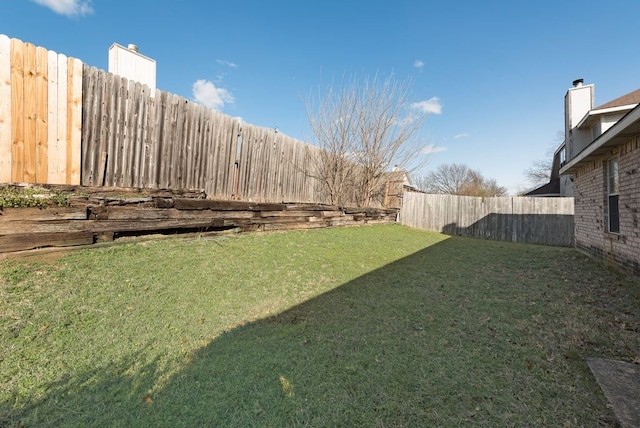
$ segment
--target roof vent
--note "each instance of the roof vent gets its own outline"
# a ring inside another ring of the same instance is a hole
[[[128,44],[128,49],[135,52],[138,52],[138,46],[134,44]]]
[[[572,83],[574,87],[581,87],[583,85],[584,79],[577,79],[572,82]]]

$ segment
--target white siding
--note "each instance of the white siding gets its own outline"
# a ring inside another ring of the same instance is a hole
[[[152,89],[156,89],[156,61],[133,50],[114,43],[109,49],[109,62],[108,71],[112,73],[133,81],[142,83]]]

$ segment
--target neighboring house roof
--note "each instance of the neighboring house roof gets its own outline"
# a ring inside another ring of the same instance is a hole
[[[536,196],[540,197],[545,196],[560,196],[560,178],[555,178],[550,180],[550,182],[540,186],[524,194],[523,196]]]
[[[634,104],[640,104],[640,88],[634,91],[617,98],[599,106],[598,106],[593,110],[598,110],[629,105]]]
[[[628,141],[635,136],[640,135],[640,105],[635,107],[624,116],[614,125],[598,137],[576,156],[568,161],[560,170],[560,174],[574,173],[584,162],[592,161],[607,153],[613,148]]]
[[[409,174],[406,170],[394,170],[390,172],[386,172],[387,180],[391,181],[400,182],[404,184],[413,185],[411,178]]]
[[[424,191],[413,185],[409,184],[403,184],[403,188],[405,191],[409,191],[419,193],[428,193]]]
[[[386,180],[391,183],[398,183],[402,184],[402,188],[416,191],[420,191],[413,183],[409,174],[406,170],[394,170],[386,173]]]

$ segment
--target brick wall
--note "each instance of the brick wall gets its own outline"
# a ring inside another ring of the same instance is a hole
[[[640,137],[636,137],[596,161],[587,163],[576,172],[574,181],[575,199],[575,233],[576,247],[606,261],[620,265],[640,275]],[[608,233],[606,169],[607,160],[618,155],[619,163],[619,202],[620,232],[616,234]]]

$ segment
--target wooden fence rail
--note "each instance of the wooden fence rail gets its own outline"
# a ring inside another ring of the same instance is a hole
[[[449,234],[505,241],[562,246],[572,246],[574,242],[574,198],[542,198],[508,197],[483,198],[447,195],[425,194],[413,192],[406,192],[403,197],[403,203],[400,212],[400,223],[412,227]]]

